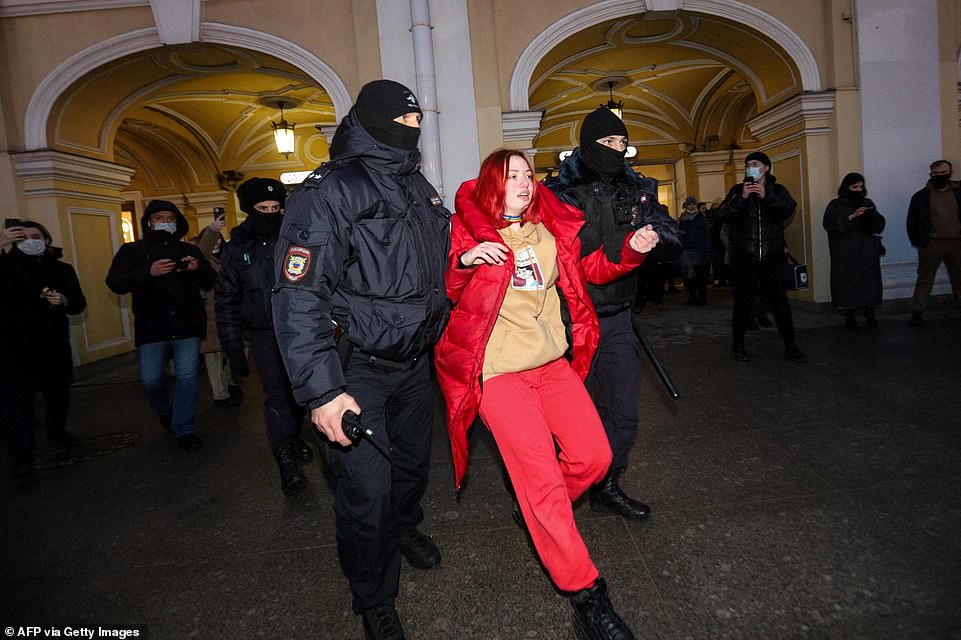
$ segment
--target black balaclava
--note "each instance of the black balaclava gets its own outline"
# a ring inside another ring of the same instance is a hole
[[[386,145],[411,152],[417,148],[420,132],[419,128],[410,127],[394,121],[394,118],[413,112],[423,113],[414,94],[402,84],[387,79],[370,82],[361,89],[354,107],[361,125],[376,140]]]
[[[860,207],[864,202],[867,195],[866,185],[864,190],[859,192],[850,190],[850,186],[859,182],[864,182],[864,178],[861,174],[852,172],[848,174],[844,177],[838,190],[838,196],[846,200],[856,207]]]
[[[283,210],[287,193],[284,184],[277,180],[268,178],[251,178],[243,183],[237,190],[237,197],[242,211],[247,214],[253,231],[258,235],[264,238],[272,238],[277,237],[284,216],[280,213],[260,213],[254,208],[257,204],[267,201],[277,201]]]
[[[582,124],[579,138],[581,155],[589,169],[600,177],[610,178],[622,172],[625,152],[612,149],[595,141],[599,139],[613,135],[628,136],[628,132],[622,120],[606,107],[600,107],[586,116]]]

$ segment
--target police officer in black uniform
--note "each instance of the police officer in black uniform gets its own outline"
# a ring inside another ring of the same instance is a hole
[[[609,109],[602,107],[588,114],[582,124],[578,147],[561,165],[557,177],[546,180],[544,184],[561,198],[585,212],[585,224],[579,235],[584,256],[601,247],[612,262],[619,262],[622,246],[638,227],[651,224],[658,235],[658,247],[649,259],[666,259],[681,249],[676,225],[657,204],[657,180],[639,177],[625,160],[628,132],[623,122]],[[585,383],[605,428],[613,454],[612,466],[606,477],[589,491],[592,510],[612,513],[634,520],[646,518],[650,511],[648,506],[627,496],[619,485],[637,429],[637,398],[640,371],[639,346],[632,327],[631,308],[638,286],[638,269],[610,283],[599,286],[588,283],[588,292],[597,312],[600,328],[600,339],[591,371]]]
[[[236,190],[240,208],[247,216],[246,220],[232,230],[230,240],[221,251],[220,268],[215,286],[215,316],[221,344],[229,359],[233,375],[249,376],[249,368],[244,345],[245,334],[249,335],[251,350],[265,395],[264,416],[268,439],[278,465],[283,493],[289,497],[306,489],[306,479],[299,463],[311,461],[313,455],[312,450],[298,435],[306,411],[293,398],[289,379],[274,334],[271,307],[271,292],[276,279],[274,269],[274,251],[283,217],[283,209],[287,194],[283,184],[275,179],[256,177],[246,181]]]
[[[314,426],[330,441],[322,450],[336,477],[335,492],[336,535],[341,564],[352,589],[354,610],[362,612],[367,638],[404,638],[394,605],[399,583],[400,554],[417,568],[430,568],[441,560],[434,542],[415,528],[424,519],[420,503],[428,479],[432,397],[428,353],[441,334],[449,311],[443,277],[449,244],[449,210],[418,169],[420,155],[417,148],[421,110],[412,91],[394,81],[380,80],[364,85],[353,108],[337,128],[331,147],[331,161],[317,169],[289,199],[276,251],[278,277],[273,300],[274,327],[298,402],[308,407]],[[353,442],[344,435],[342,420],[346,411],[357,413],[379,448],[364,440]]]

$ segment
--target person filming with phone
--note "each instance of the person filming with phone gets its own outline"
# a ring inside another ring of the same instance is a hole
[[[724,222],[730,225],[731,270],[734,288],[734,306],[732,322],[733,343],[732,354],[737,361],[748,361],[749,357],[744,345],[744,338],[753,318],[756,298],[759,290],[773,313],[778,332],[785,345],[785,356],[795,362],[803,363],[808,360],[795,343],[793,320],[782,277],[783,268],[786,263],[785,242],[783,226],[796,210],[796,203],[786,187],[779,183],[771,172],[771,160],[762,152],[752,152],[745,157],[745,180],[731,188],[718,212]]]
[[[848,173],[843,179],[837,191],[838,196],[827,205],[822,224],[828,234],[831,263],[830,281],[832,304],[844,314],[846,328],[856,332],[860,327],[856,318],[857,310],[862,309],[867,327],[878,326],[874,310],[882,301],[882,285],[880,257],[884,253],[880,235],[885,226],[885,219],[877,210],[873,202],[868,198],[864,177],[858,173]]]
[[[4,346],[0,351],[0,417],[14,461],[13,479],[20,482],[32,475],[34,455],[34,406],[36,393],[40,392],[45,398],[45,424],[49,445],[58,449],[73,446],[78,440],[65,430],[72,373],[72,358],[67,316],[81,313],[86,308],[86,300],[73,267],[62,259],[62,249],[52,246],[52,237],[45,227],[37,222],[8,219],[0,236],[0,338]]]
[[[151,408],[157,414],[162,427],[175,435],[179,445],[186,450],[196,450],[203,444],[196,432],[197,377],[201,341],[206,333],[206,313],[201,291],[213,287],[217,274],[197,246],[181,241],[189,229],[188,221],[173,202],[155,199],[148,204],[141,220],[141,238],[135,242],[124,244],[115,255],[106,278],[106,285],[116,294],[132,294],[136,345],[138,353],[140,379]],[[173,398],[168,393],[165,375],[165,364],[171,351],[174,359],[175,385]]]

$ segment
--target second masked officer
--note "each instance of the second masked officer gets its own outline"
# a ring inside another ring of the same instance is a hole
[[[394,81],[380,80],[364,85],[353,108],[337,128],[330,150],[331,161],[317,169],[289,199],[275,254],[279,271],[272,305],[276,332],[297,401],[308,407],[314,425],[329,441],[323,452],[335,475],[336,536],[341,565],[351,585],[354,610],[363,613],[365,633],[371,638],[403,638],[403,632],[393,604],[398,590],[401,553],[415,567],[426,569],[440,562],[440,553],[430,538],[415,529],[424,517],[420,503],[428,481],[432,393],[427,354],[441,334],[449,310],[443,278],[448,250],[450,213],[419,169],[418,139],[421,110],[412,91]],[[354,411],[392,460],[366,441],[352,442],[344,435],[342,419],[345,412]]]
[[[580,146],[561,164],[557,177],[546,180],[544,184],[561,198],[583,211],[585,223],[579,234],[583,256],[601,248],[612,262],[619,262],[622,243],[639,227],[650,223],[658,235],[660,257],[680,252],[677,226],[657,204],[657,184],[655,180],[638,176],[625,159],[628,137],[626,125],[610,110],[603,106],[588,114],[583,121],[579,137]],[[605,285],[588,284],[588,293],[596,309],[600,326],[600,340],[590,373],[585,382],[606,431],[613,454],[612,467],[604,479],[589,491],[592,510],[613,513],[629,519],[645,519],[650,511],[648,506],[627,496],[620,487],[619,480],[628,463],[628,456],[637,432],[637,399],[640,372],[639,345],[632,328],[631,307],[638,285],[638,271],[633,271]]]

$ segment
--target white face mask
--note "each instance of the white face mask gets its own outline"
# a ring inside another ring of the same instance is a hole
[[[46,243],[44,239],[26,239],[17,243],[17,248],[24,253],[31,256],[38,256],[44,253],[46,247]]]
[[[758,181],[761,175],[761,168],[752,166],[746,168],[746,176],[752,177],[756,181]]]
[[[165,231],[173,235],[177,230],[177,226],[176,222],[159,222],[157,223],[152,223],[151,226],[154,231]]]

